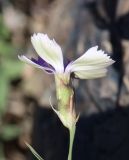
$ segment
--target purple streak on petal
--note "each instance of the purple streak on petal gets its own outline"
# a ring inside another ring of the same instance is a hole
[[[38,55],[38,59],[32,58],[31,59],[33,62],[43,67],[46,67],[52,69],[54,72],[55,69],[48,63],[39,56]],[[49,70],[44,70],[49,73],[53,73],[53,72]]]
[[[70,59],[64,58],[64,70],[71,61]]]

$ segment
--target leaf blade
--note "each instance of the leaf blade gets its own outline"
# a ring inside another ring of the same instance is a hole
[[[25,143],[30,150],[33,154],[38,160],[45,160],[32,148],[34,147],[30,146],[26,141]]]

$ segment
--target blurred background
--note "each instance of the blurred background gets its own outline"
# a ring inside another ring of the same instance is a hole
[[[0,160],[33,160],[35,159],[29,151],[25,144],[27,142],[32,145],[41,156],[46,160],[66,160],[68,149],[68,131],[63,127],[61,123],[53,112],[50,107],[49,101],[50,95],[52,98],[52,104],[56,106],[56,102],[54,77],[49,75],[38,69],[32,67],[19,61],[17,57],[18,54],[24,54],[30,57],[36,54],[30,41],[30,36],[34,33],[40,32],[47,33],[50,37],[55,39],[61,46],[65,57],[70,59],[74,59],[85,52],[90,47],[97,45],[111,56],[116,62],[113,66],[109,67],[109,71],[107,77],[93,80],[75,80],[74,84],[76,92],[76,108],[77,112],[82,114],[77,125],[77,129],[75,141],[75,145],[73,151],[73,160],[122,160],[129,159],[129,73],[129,0],[40,0],[0,0]]]

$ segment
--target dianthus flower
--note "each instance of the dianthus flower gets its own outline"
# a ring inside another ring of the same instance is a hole
[[[106,54],[102,50],[98,50],[97,46],[91,48],[78,58],[76,60],[65,63],[64,64],[64,60],[61,48],[56,42],[54,39],[50,40],[48,36],[46,34],[38,33],[39,34],[35,34],[31,37],[31,41],[34,48],[38,55],[38,57],[36,58],[27,58],[27,57],[23,55],[18,55],[19,59],[23,61],[36,67],[41,69],[49,74],[54,74],[55,78],[56,86],[56,90],[58,102],[58,111],[54,109],[54,110],[57,114],[65,126],[70,129],[74,125],[76,124],[77,118],[74,107],[73,96],[74,98],[74,93],[70,82],[72,77],[80,79],[90,79],[99,78],[105,76],[107,72],[107,67],[111,65],[111,64],[115,62]]]

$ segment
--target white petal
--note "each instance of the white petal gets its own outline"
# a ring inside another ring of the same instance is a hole
[[[103,77],[106,75],[107,71],[107,69],[97,69],[95,70],[82,71],[78,71],[74,72],[76,78],[83,79],[91,79]]]
[[[46,70],[51,71],[53,74],[54,72],[54,70],[50,69],[51,68],[41,66],[35,63],[30,59],[23,55],[18,55],[18,57],[21,61],[26,62],[26,63],[31,65],[37,68],[39,68],[43,70],[48,73]]]
[[[39,34],[35,34],[31,37],[31,41],[36,51],[41,58],[45,60],[45,61],[53,66],[57,72],[63,72],[64,70],[63,59],[61,47],[54,41],[56,40],[50,40],[46,34],[38,33]]]
[[[91,76],[91,79],[93,77],[92,73],[90,74],[91,73],[89,72],[94,72],[95,76],[94,77],[97,77],[97,72],[99,78],[102,72],[102,75],[105,75],[105,72],[102,71],[106,69],[106,67],[107,67],[115,62],[106,54],[101,50],[97,50],[98,47],[96,46],[91,48],[80,57],[74,61],[69,64],[66,68],[65,72],[73,72],[79,77],[84,77],[82,76],[87,74],[87,75],[89,80],[90,77],[88,75],[92,75]],[[80,75],[79,73],[80,71]],[[83,76],[85,77],[87,76]]]

